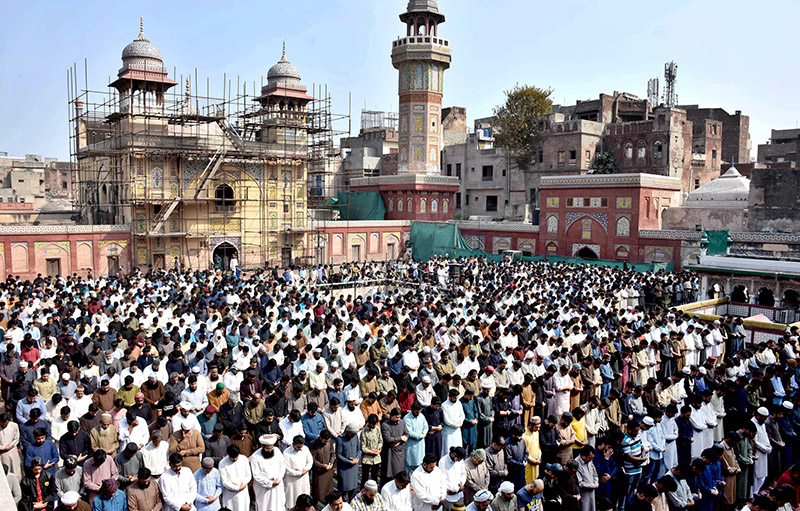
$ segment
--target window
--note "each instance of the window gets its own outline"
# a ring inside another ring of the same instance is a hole
[[[407,201],[407,209],[408,213],[413,213],[414,209],[413,208],[413,200],[410,198],[408,198]]]
[[[452,176],[452,164],[447,164],[446,169],[446,175],[448,176]]]
[[[506,169],[503,169],[502,172],[502,177],[506,177]]]
[[[569,197],[567,198],[566,199],[566,206],[569,207],[573,207],[574,203],[573,198]]]
[[[646,141],[640,140],[637,145],[637,166],[642,166],[646,164]]]
[[[558,234],[558,215],[550,215],[547,219],[547,233],[552,234]]]
[[[606,208],[607,208],[609,204],[608,199],[609,198],[601,198],[601,207]]]
[[[711,127],[712,134],[715,135],[717,134],[717,126],[716,124],[712,124]]]
[[[457,163],[456,166],[456,175],[457,177],[461,177],[461,163]]]
[[[540,149],[538,152],[538,162],[541,163],[543,162],[543,150]]]
[[[423,214],[426,213],[427,209],[427,199],[423,198],[420,199],[419,213]]]
[[[630,234],[630,220],[626,217],[621,217],[617,219],[616,230],[616,235],[619,237],[628,237]]]
[[[583,201],[583,207],[590,207],[591,205],[591,198],[587,197],[584,197],[582,203]]]
[[[434,199],[432,199],[431,202],[431,213],[438,213],[438,200]]]
[[[563,151],[559,151],[558,154],[558,159],[557,161],[559,166],[563,166],[565,162],[565,152]]]
[[[67,182],[63,182],[61,183],[62,185],[62,190],[67,190],[68,186]]]
[[[712,151],[712,163],[714,163],[715,165],[717,158],[717,150],[715,149],[713,150]]]
[[[399,212],[403,212],[404,204],[404,203],[403,199],[398,199],[397,204],[397,211]]]
[[[656,141],[653,145],[653,163],[660,163],[663,155],[663,146],[661,141]]]
[[[591,165],[591,151],[587,151],[589,150],[585,151],[585,166],[588,167]]]
[[[285,214],[290,212],[290,208],[289,204],[284,204],[283,207],[283,211]]]
[[[467,194],[466,193],[465,200],[465,205],[467,205],[467,207],[470,203],[470,196]]]
[[[460,209],[461,207],[461,193],[456,193],[455,196],[455,209]]]
[[[624,165],[630,166],[632,161],[633,155],[633,144],[630,142],[626,142],[624,146]]]
[[[443,199],[442,208],[442,212],[445,214],[449,213],[449,200],[447,199]],[[458,194],[459,196],[461,195],[459,194]]]
[[[493,179],[493,166],[491,165],[484,165],[482,168],[482,181],[492,181]]]
[[[389,198],[388,201],[388,210],[389,212],[393,212],[394,206],[394,200],[393,198]]]
[[[496,212],[498,207],[498,197],[495,195],[490,195],[486,197],[486,211],[489,212]]]
[[[575,150],[571,150],[570,149],[569,154],[570,163],[574,163],[577,157],[577,151]]]
[[[700,180],[699,178],[695,178],[694,181],[694,188],[695,190],[699,188],[700,186]]]

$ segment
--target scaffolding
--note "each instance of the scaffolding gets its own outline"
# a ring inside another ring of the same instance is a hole
[[[221,95],[213,96],[210,80],[206,79],[204,95],[200,93],[196,69],[193,77],[175,76],[158,83],[131,78],[117,78],[105,91],[88,89],[88,73],[84,64],[83,88],[79,87],[78,69],[76,64],[67,71],[70,153],[75,169],[72,173],[74,218],[84,225],[130,225],[132,242],[130,267],[183,267],[192,268],[225,267],[235,252],[243,268],[296,262],[313,257],[310,245],[317,230],[312,208],[336,192],[331,185],[316,186],[334,179],[328,175],[336,171],[334,137],[344,132],[334,130],[335,123],[349,119],[349,115],[331,114],[331,99],[326,86],[314,86],[312,95],[270,89],[223,76]]]

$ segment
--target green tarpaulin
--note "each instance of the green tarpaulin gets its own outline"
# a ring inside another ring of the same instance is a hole
[[[339,210],[341,220],[384,220],[385,216],[385,207],[382,199],[379,193],[375,192],[338,192],[336,198],[329,199],[325,204],[326,207],[334,208]]]
[[[502,254],[492,254],[471,248],[462,237],[458,228],[455,224],[441,224],[421,222],[413,222],[411,226],[410,239],[412,246],[412,257],[418,261],[425,261],[434,256],[457,258],[481,257],[493,262],[503,261],[506,255]],[[574,264],[584,264],[597,266],[621,268],[626,267],[637,272],[664,271],[669,272],[674,270],[674,263],[627,263],[619,261],[603,260],[587,260],[574,257],[550,256],[522,256],[523,261],[539,261],[546,260],[551,263]]]
[[[708,238],[708,249],[707,251],[708,255],[723,255],[727,253],[729,232],[728,230],[709,230],[705,232]]]

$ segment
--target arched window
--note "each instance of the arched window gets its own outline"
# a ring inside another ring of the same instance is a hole
[[[421,197],[420,202],[419,213],[422,214],[426,213],[427,209],[427,199]]]
[[[652,156],[654,164],[660,163],[663,155],[663,145],[661,141],[655,141],[653,145],[653,152]]]
[[[637,144],[637,166],[642,166],[646,164],[646,143],[644,140],[640,140]]]
[[[397,208],[398,212],[403,212],[404,207],[404,203],[402,199],[402,198],[397,200]]]
[[[444,214],[450,213],[449,212],[449,201],[448,199],[444,199],[443,201],[442,210]]]
[[[630,142],[626,142],[624,146],[624,165],[629,166],[631,165],[633,156],[633,144]]]
[[[225,183],[224,183],[217,186],[215,190],[215,208],[219,210],[233,209],[234,205],[234,192],[231,186]]]
[[[431,212],[434,213],[438,213],[438,200],[433,199],[431,202]]]
[[[156,167],[151,170],[152,184],[153,189],[161,189],[163,186],[163,169]]]
[[[407,200],[407,209],[408,213],[413,213],[413,199],[409,198]]]
[[[628,237],[630,234],[630,220],[626,217],[621,217],[617,219],[616,230],[616,235],[619,237]]]
[[[388,210],[389,212],[393,212],[394,204],[394,200],[393,198],[389,198],[388,201]]]
[[[547,232],[551,234],[558,234],[558,215],[550,215],[547,219]]]

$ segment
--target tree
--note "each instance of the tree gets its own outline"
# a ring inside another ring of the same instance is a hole
[[[615,161],[614,156],[612,152],[602,152],[596,154],[595,159],[590,171],[591,174],[614,174],[619,172],[619,167]]]
[[[506,96],[505,104],[494,108],[495,143],[499,147],[506,149],[519,168],[525,170],[534,162],[536,153],[535,142],[542,129],[541,122],[542,118],[552,112],[552,89],[541,89],[534,86],[522,85],[517,85],[511,90],[505,92]]]

